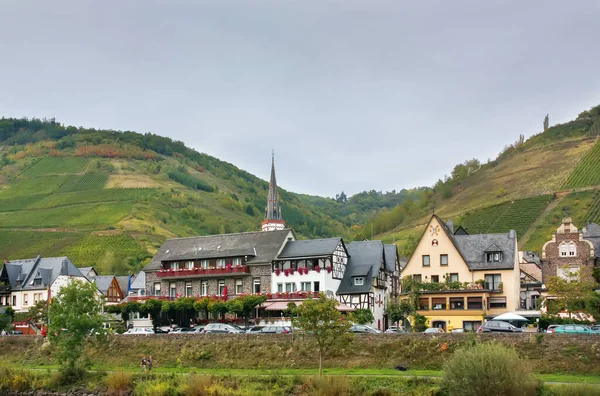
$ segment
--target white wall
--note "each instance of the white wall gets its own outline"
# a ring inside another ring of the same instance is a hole
[[[326,269],[322,269],[318,272],[311,269],[306,275],[304,272],[301,276],[296,270],[293,275],[284,276],[283,270],[278,276],[274,271],[271,276],[271,293],[275,294],[278,290],[278,283],[283,284],[283,290],[285,293],[285,283],[296,283],[296,291],[301,291],[301,282],[311,282],[311,291],[314,291],[314,282],[318,280],[320,288],[320,292],[325,292],[330,291],[336,293],[341,281],[332,278],[332,273],[328,273]]]

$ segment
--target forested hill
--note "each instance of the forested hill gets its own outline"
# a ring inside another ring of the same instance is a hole
[[[53,120],[2,118],[0,122],[0,256],[9,258],[58,255],[66,254],[79,266],[95,265],[103,272],[123,273],[141,266],[165,238],[231,232],[259,230],[266,201],[268,183],[229,163],[186,147],[184,143],[150,133],[144,134],[128,131],[100,130],[65,126]],[[302,238],[338,236],[350,237],[355,229],[383,207],[391,208],[404,200],[409,191],[383,193],[372,191],[349,197],[342,193],[334,199],[292,193],[280,188],[283,212],[288,225]],[[271,166],[267,156],[264,167]]]

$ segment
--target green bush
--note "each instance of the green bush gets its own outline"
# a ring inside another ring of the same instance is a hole
[[[189,376],[189,377],[183,386],[181,387],[180,392],[182,395],[191,396],[206,396],[211,394],[211,388],[213,384],[211,377],[207,376],[193,374]]]
[[[133,386],[133,377],[131,373],[125,372],[116,372],[108,375],[105,380],[105,383],[107,387],[107,393],[110,395],[125,395],[129,393]]]
[[[570,385],[550,386],[546,386],[541,393],[541,396],[600,396],[600,389],[597,385],[577,384],[568,384]]]
[[[461,349],[457,351],[443,367],[442,393],[450,396],[457,395],[465,396],[488,395],[521,396],[536,395],[540,383],[532,376],[528,365],[520,359],[516,351],[512,348],[493,342]]]

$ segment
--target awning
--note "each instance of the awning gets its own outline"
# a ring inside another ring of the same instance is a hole
[[[522,316],[518,315],[514,313],[504,313],[493,318],[492,320],[509,321],[528,321],[528,319]]]

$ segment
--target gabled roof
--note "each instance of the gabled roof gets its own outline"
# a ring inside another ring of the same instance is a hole
[[[94,282],[98,290],[104,295],[106,295],[111,285],[114,278],[115,278],[114,275],[106,275],[102,276],[98,276],[91,278],[91,281]]]
[[[116,279],[122,294],[124,297],[128,295],[129,289],[128,291],[129,285],[129,276],[116,276]]]
[[[98,275],[94,268],[95,267],[88,266],[90,267],[79,267],[80,272],[85,276],[87,277],[90,276],[96,276]],[[91,271],[91,275],[90,273]]]
[[[373,282],[373,278],[378,276],[379,269],[382,269],[382,263],[384,260],[384,245],[380,240],[374,241],[354,241],[347,245],[347,249],[350,257],[349,257],[344,276],[337,290],[337,294],[361,294],[370,292]],[[365,277],[364,285],[354,285],[354,277]]]
[[[140,271],[135,278],[131,284],[131,290],[136,290],[145,289],[146,276],[144,271]]]
[[[495,243],[493,243],[485,249],[485,252],[500,252],[502,249]]]
[[[385,244],[384,247],[385,258],[386,270],[390,272],[393,272],[397,270],[396,265],[396,260],[398,259],[398,255],[397,246],[394,244]]]
[[[303,258],[308,257],[319,257],[332,255],[340,244],[343,243],[342,239],[338,237],[339,238],[328,238],[308,240],[296,240],[287,242],[277,259]]]
[[[35,290],[44,289],[53,283],[58,276],[62,275],[80,277],[84,277],[79,270],[67,257],[43,258],[39,256],[34,259],[12,260],[5,264],[5,267],[12,290]],[[35,279],[41,279],[41,285],[33,285]],[[17,281],[21,284],[17,287]]]
[[[289,237],[295,239],[293,231],[289,229],[282,230],[250,232],[170,239],[165,242],[151,260],[144,268],[144,272],[160,270],[162,261],[168,261],[185,257],[189,259],[199,256],[203,258],[212,257],[223,257],[221,252],[226,251],[231,256],[243,256],[251,252],[252,256],[248,258],[248,264],[270,263],[275,257]]]
[[[453,235],[452,238],[463,257],[469,268],[473,270],[500,269],[515,269],[516,243],[516,235],[513,230],[509,232],[501,234],[480,234],[458,235]],[[494,251],[502,252],[502,260],[499,262],[486,262],[485,253],[490,246],[495,246]]]

